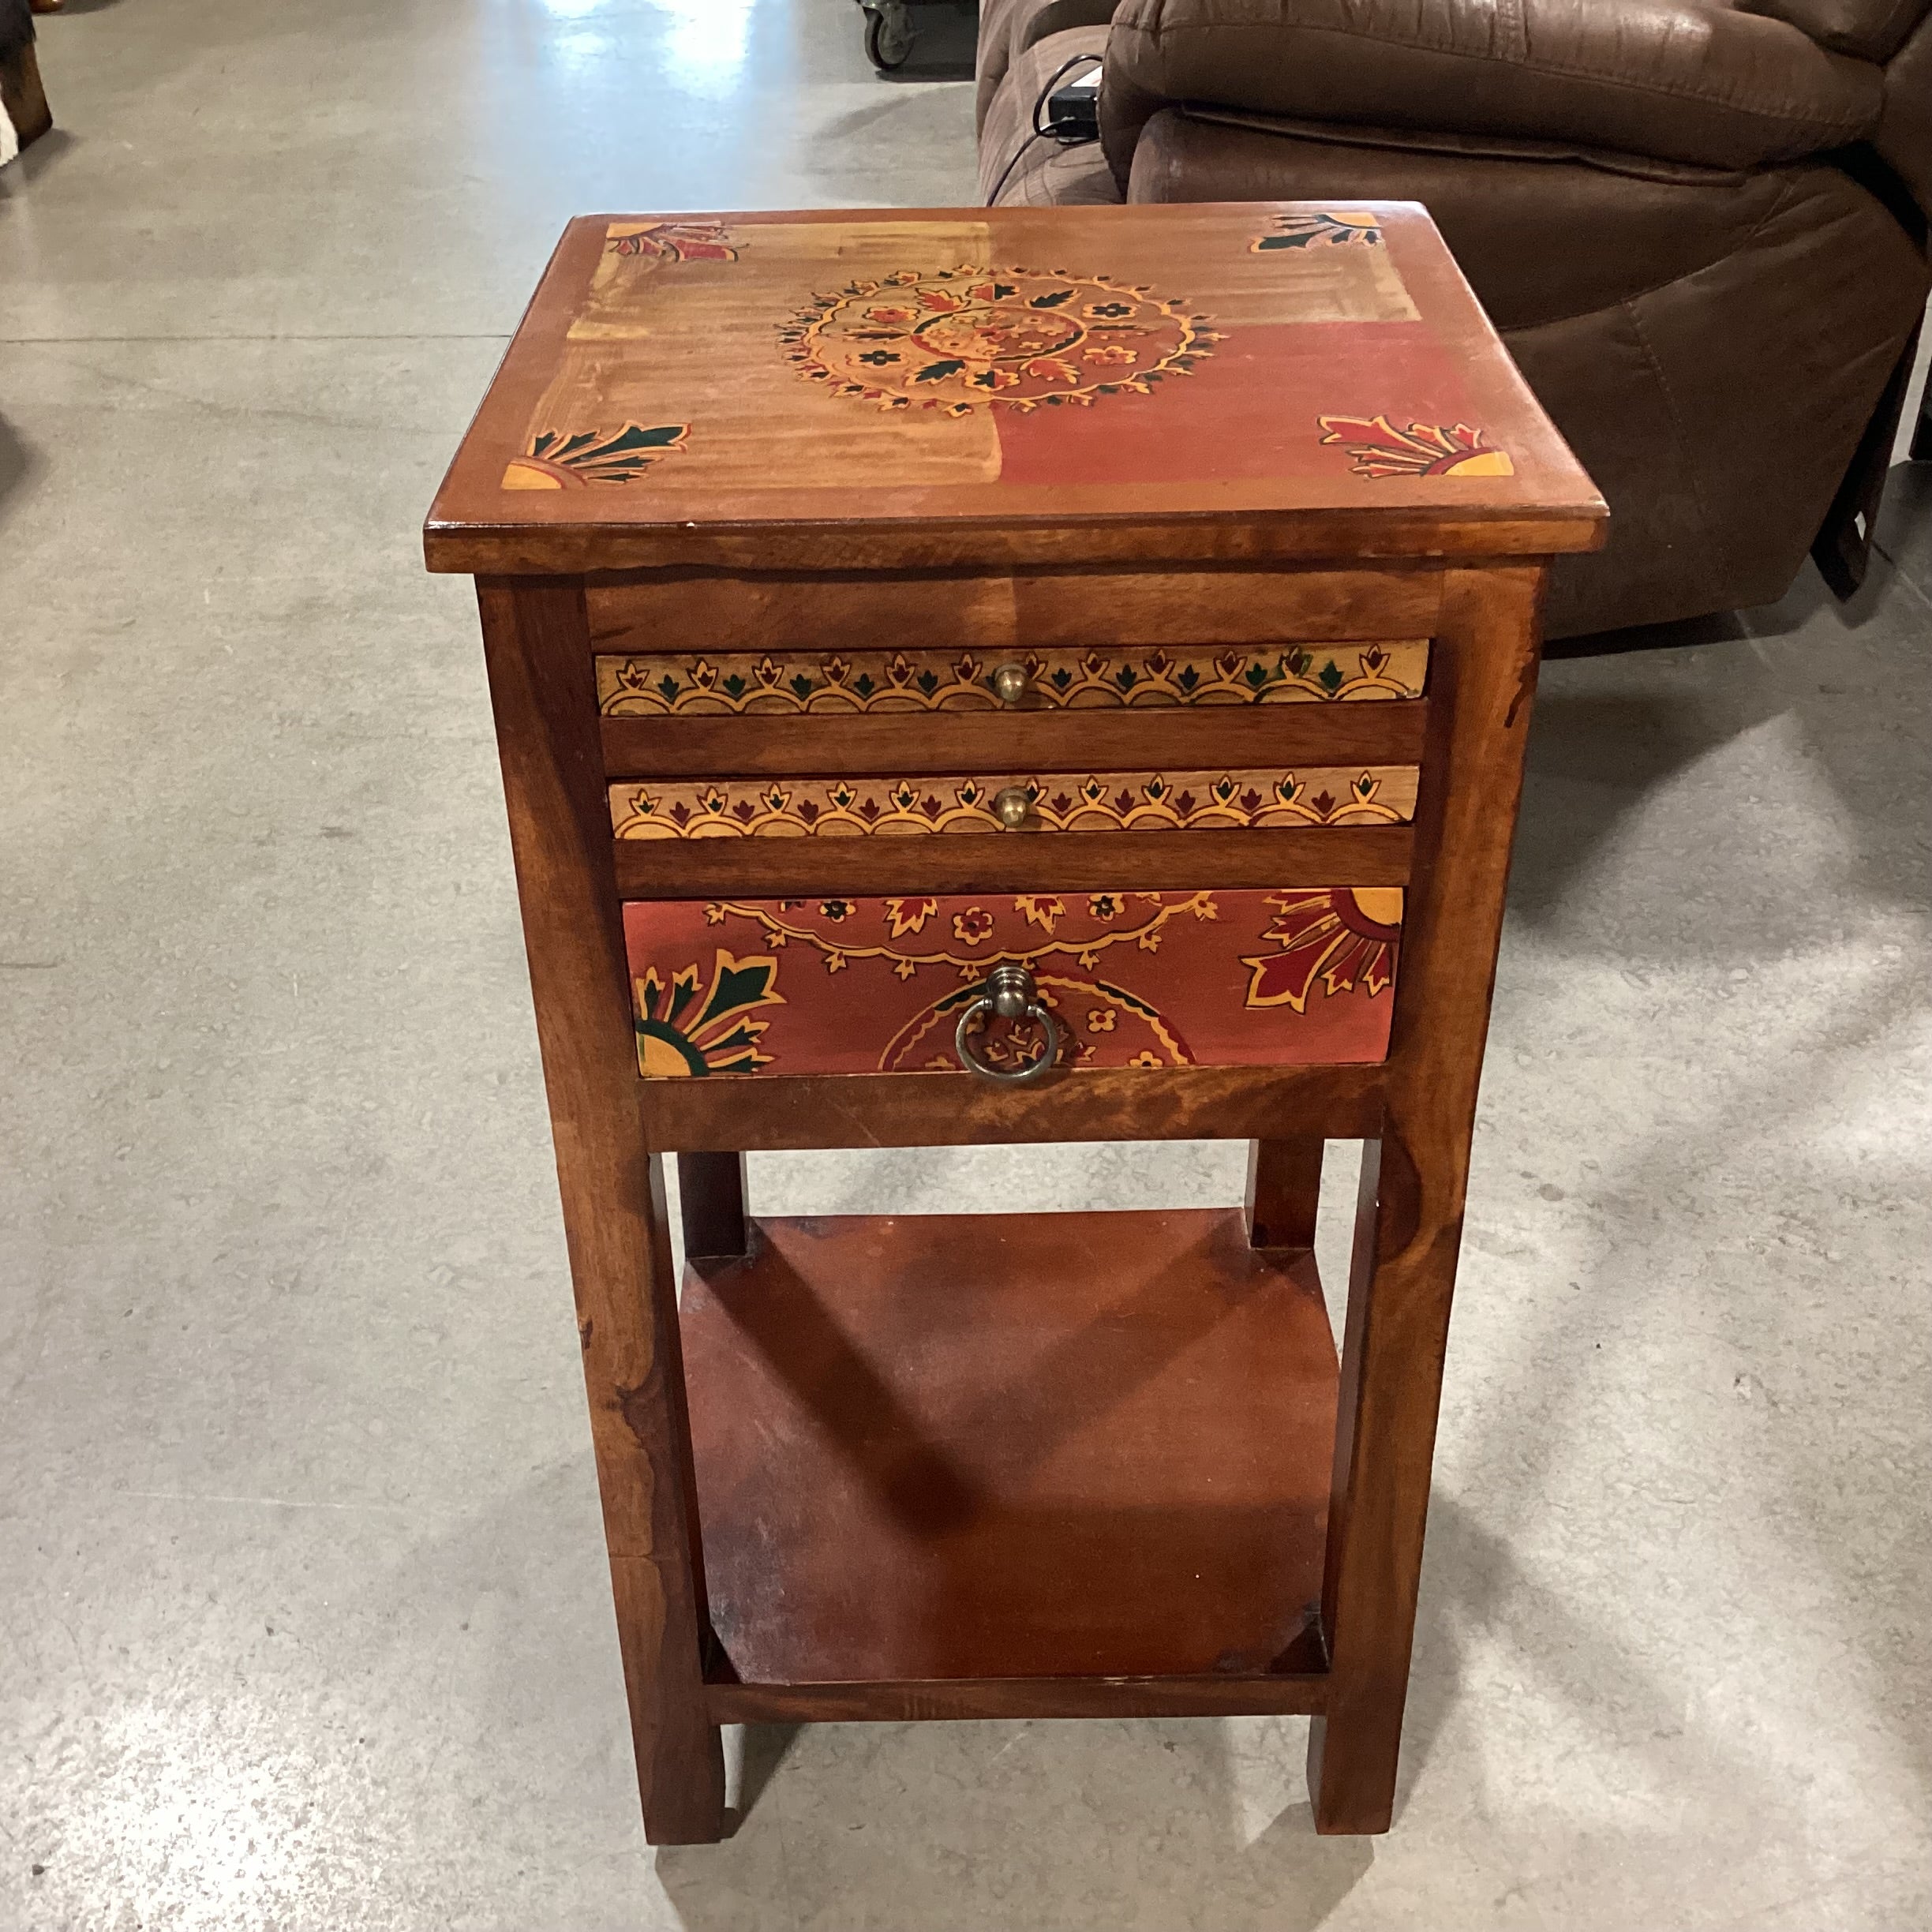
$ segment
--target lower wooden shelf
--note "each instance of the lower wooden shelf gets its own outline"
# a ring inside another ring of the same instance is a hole
[[[719,1719],[1169,1713],[1320,1709],[1326,1661],[1318,1612],[1335,1420],[1336,1357],[1312,1255],[1249,1249],[1239,1211],[778,1219],[754,1223],[745,1259],[695,1262],[686,1271],[681,1319],[711,1621],[720,1645],[707,1698]]]

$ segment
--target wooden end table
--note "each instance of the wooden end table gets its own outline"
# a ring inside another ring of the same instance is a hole
[[[656,1844],[715,1840],[726,1827],[720,1725],[739,1721],[1308,1713],[1318,1828],[1377,1832],[1390,1820],[1466,1169],[1550,556],[1599,543],[1604,505],[1532,399],[1418,207],[1266,205],[586,218],[571,223],[435,505],[426,533],[431,567],[476,575],[555,1139],[647,1835]],[[748,1220],[745,1150],[1206,1137],[1253,1143],[1242,1210]],[[1310,1252],[1324,1138],[1368,1143],[1339,1363]],[[687,1268],[674,1280],[660,1157],[678,1154]]]

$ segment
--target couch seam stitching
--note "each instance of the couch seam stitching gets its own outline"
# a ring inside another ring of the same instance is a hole
[[[1765,226],[1783,208],[1791,190],[1787,184],[1763,215],[1743,234],[1711,256],[1692,266],[1663,276],[1649,284],[1607,302],[1518,324],[1499,331],[1506,335],[1527,333],[1540,328],[1559,326],[1599,315],[1641,300],[1706,271],[1753,245]]]
[[[1854,118],[1848,112],[1826,119],[1818,114],[1800,114],[1788,108],[1760,107],[1693,88],[1668,86],[1605,75],[1587,67],[1566,67],[1544,61],[1499,62],[1492,56],[1340,28],[1305,25],[1296,27],[1297,32],[1350,42],[1366,42],[1379,47],[1494,66],[1513,66],[1531,74],[1586,80],[1601,86],[1666,99],[1691,100],[1733,114],[1793,123],[1799,126],[1856,133],[1869,125],[1867,118]],[[1264,25],[1269,23],[1182,22],[1151,30],[1155,42],[1179,32],[1225,34],[1231,25]],[[1150,33],[1136,22],[1116,22],[1110,32]]]
[[[1780,163],[1735,166],[1688,162],[1573,141],[1552,154],[1518,154],[1473,148],[1435,148],[1368,138],[1377,132],[1406,133],[1409,129],[1340,122],[1316,122],[1311,117],[1274,114],[1271,110],[1229,108],[1208,103],[1169,101],[1163,106],[1201,123],[1234,127],[1286,139],[1322,142],[1324,137],[1302,131],[1309,125],[1335,129],[1352,137],[1323,144],[1458,160],[1535,165],[1585,167],[1616,178],[1670,187],[1702,188],[1743,182],[1773,168],[1815,165],[1812,156]],[[1610,167],[1599,156],[1648,164],[1653,168],[1694,170],[1705,178],[1687,178]],[[1471,140],[1544,140],[1556,147],[1564,137],[1465,133]],[[1284,125],[1292,118],[1301,125]],[[1436,130],[1418,129],[1424,137]]]
[[[1668,379],[1651,344],[1633,298],[1625,298],[1618,305],[1627,312],[1641,351],[1659,383],[1672,421],[1674,435],[1685,460],[1685,466],[1708,543],[1717,555],[1726,578],[1730,576],[1732,562],[1727,544],[1710,514],[1693,446],[1688,436]]]

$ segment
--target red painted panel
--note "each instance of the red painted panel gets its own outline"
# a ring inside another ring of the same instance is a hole
[[[1024,961],[1062,1029],[1064,1066],[1297,1065],[1377,1061],[1386,1057],[1401,914],[1398,889],[1303,889],[628,903],[623,909],[643,1071],[650,1076],[957,1070],[953,1028],[994,964]],[[1022,1063],[1038,1050],[1020,1029],[1009,1043],[990,1035],[981,1050]]]
[[[1331,479],[1339,488],[1363,473],[1343,444],[1324,442],[1320,417],[1390,418],[1398,425],[1480,423],[1460,364],[1432,328],[1419,323],[1335,322],[1249,327],[1233,333],[1187,375],[1167,375],[1153,397],[1117,396],[1111,407],[1043,406],[1028,413],[998,412],[1002,482],[1077,484],[1303,477]]]

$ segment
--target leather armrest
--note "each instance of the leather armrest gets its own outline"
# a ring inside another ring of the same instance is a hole
[[[1889,60],[1904,43],[1926,12],[1926,0],[1734,0],[1739,10],[1784,21],[1825,48],[1881,64]]]
[[[983,131],[994,99],[1010,69],[1035,45],[1057,33],[1109,24],[1118,0],[982,0],[979,39],[976,116],[978,125]]]
[[[1115,173],[1125,180],[1141,125],[1164,105],[1201,104],[1316,119],[1578,142],[1661,159],[1735,169],[1796,159],[1863,138],[1876,124],[1883,93],[1881,70],[1864,62],[1826,51],[1785,22],[1736,10],[1724,0],[1123,0],[1114,14],[1102,100],[1103,133]]]
[[[1050,35],[1080,28],[1108,25],[1115,11],[1118,0],[1036,0],[1037,10],[1029,16],[1013,51],[1016,55]]]

